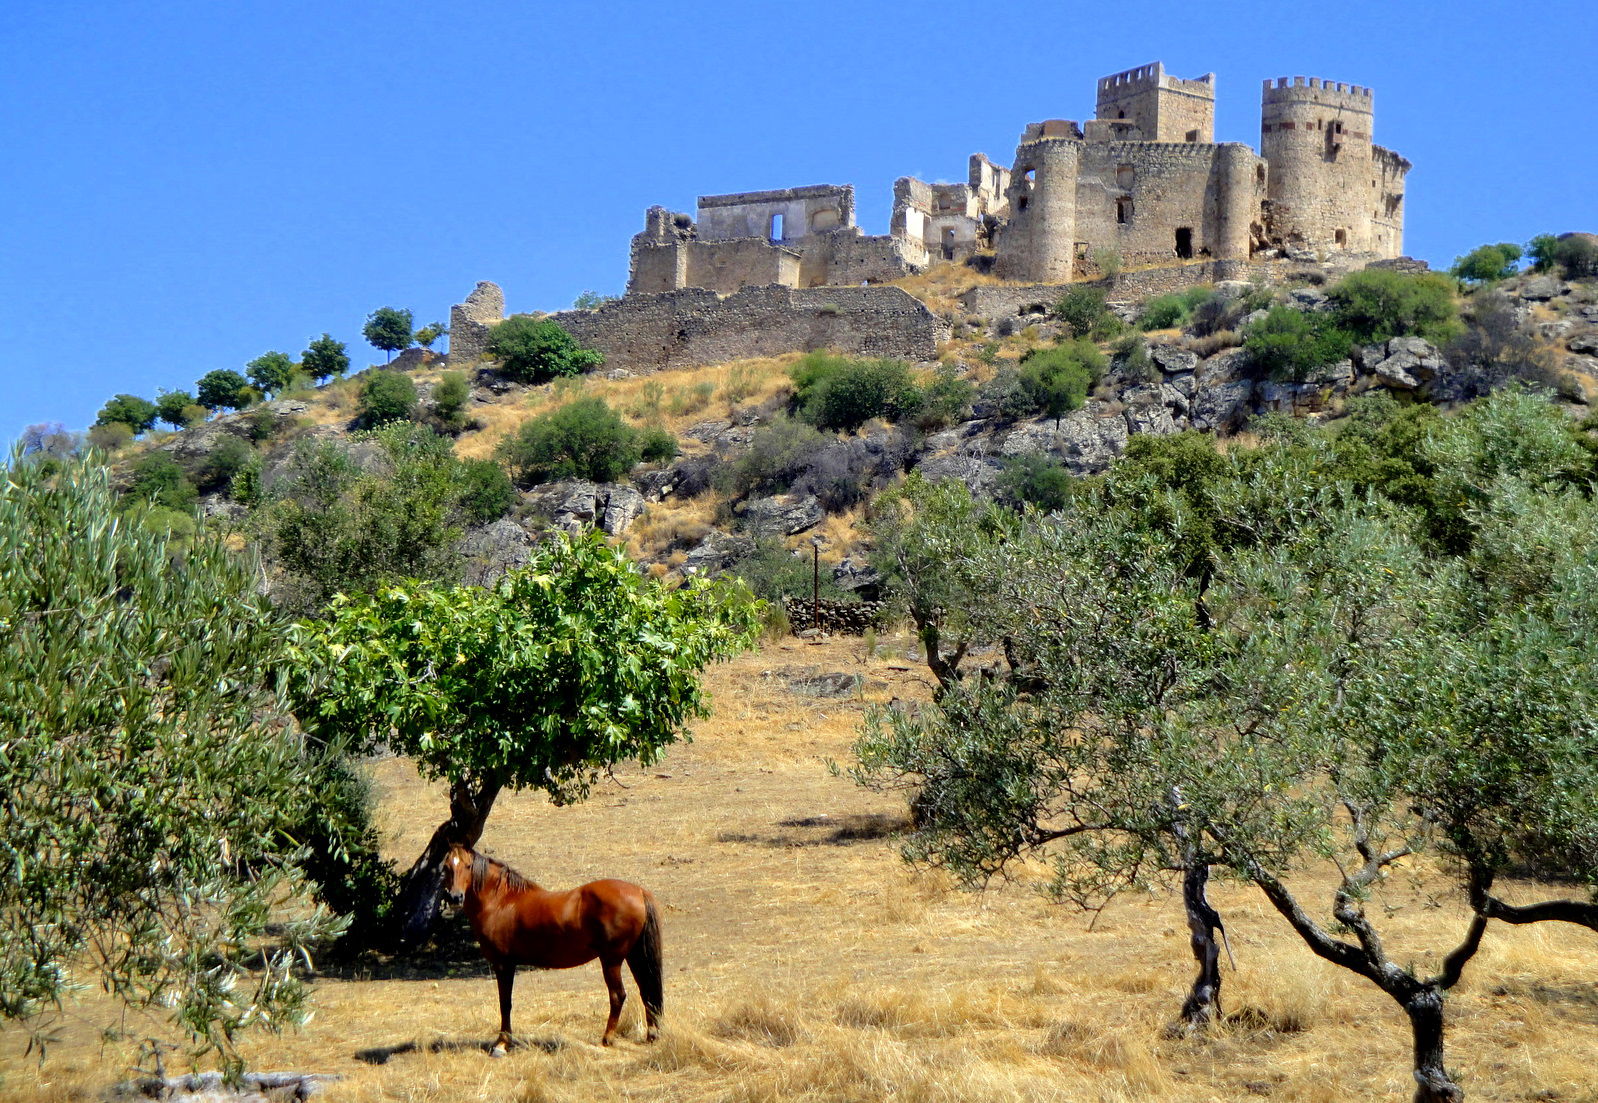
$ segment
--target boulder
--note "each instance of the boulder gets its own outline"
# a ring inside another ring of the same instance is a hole
[[[925,478],[932,481],[955,479],[964,483],[975,495],[984,496],[991,495],[996,485],[1001,466],[983,453],[971,454],[954,454],[928,457],[916,464],[915,469]]]
[[[1247,420],[1254,389],[1254,383],[1247,379],[1231,379],[1226,381],[1200,385],[1196,390],[1190,404],[1189,415],[1193,428],[1218,433],[1230,433],[1240,428]]]
[[[1417,337],[1398,337],[1387,341],[1382,350],[1385,354],[1379,359],[1374,346],[1362,350],[1365,369],[1382,384],[1394,389],[1415,390],[1428,383],[1447,366],[1436,347],[1429,342]]]
[[[1151,344],[1148,349],[1150,358],[1163,374],[1168,376],[1194,372],[1197,367],[1200,359],[1196,353],[1170,345],[1158,344]]]
[[[469,530],[456,545],[456,552],[464,559],[463,574],[466,582],[490,587],[509,570],[526,565],[531,559],[535,541],[531,533],[509,518],[502,518],[486,525]]]
[[[814,527],[824,519],[826,513],[814,495],[786,494],[750,501],[745,507],[743,514],[745,524],[750,530],[760,533],[775,533],[785,535],[796,535]]]
[[[1562,281],[1552,276],[1545,275],[1528,278],[1518,289],[1519,297],[1525,300],[1535,302],[1548,301],[1566,292],[1569,288]]]
[[[606,488],[603,511],[600,517],[600,528],[610,536],[623,536],[645,507],[645,498],[639,491],[630,486],[622,484],[612,484]]]
[[[865,560],[847,556],[832,568],[832,574],[835,582],[843,589],[865,596],[874,596],[882,583],[882,578],[879,572]]]
[[[864,678],[859,674],[847,672],[817,672],[819,673],[791,676],[788,681],[788,688],[798,695],[821,698],[843,698],[855,696],[864,684]]]
[[[1113,415],[1105,402],[1089,401],[1084,408],[1070,413],[1058,421],[1045,418],[1019,422],[1006,433],[997,450],[999,455],[1008,457],[1034,453],[1054,453],[1073,475],[1095,474],[1105,469],[1124,449],[1129,434],[1126,421],[1118,409]]]
[[[1174,394],[1185,410],[1187,404],[1186,399],[1172,389],[1160,384],[1147,384],[1125,390],[1121,397],[1126,406],[1123,414],[1129,434],[1148,433],[1167,435],[1177,432],[1179,428],[1176,424],[1166,400],[1167,393]]]
[[[1298,309],[1309,312],[1318,312],[1325,311],[1329,306],[1329,296],[1324,292],[1314,287],[1299,287],[1288,290],[1287,297],[1288,303]]]
[[[1570,339],[1566,345],[1567,349],[1574,353],[1585,355],[1598,355],[1598,334],[1588,333]]]
[[[718,530],[710,533],[694,548],[688,551],[681,568],[686,574],[707,574],[725,570],[737,562],[753,554],[756,545],[752,538],[726,533]]]

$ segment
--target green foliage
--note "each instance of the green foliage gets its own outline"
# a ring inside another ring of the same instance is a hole
[[[401,371],[373,370],[366,373],[361,387],[358,403],[358,420],[363,427],[374,427],[392,422],[411,420],[416,412],[417,396],[415,385],[408,375]]]
[[[1449,272],[1460,280],[1475,285],[1490,283],[1511,277],[1518,271],[1517,264],[1522,255],[1521,247],[1511,243],[1484,244],[1455,260]]]
[[[1138,327],[1145,331],[1178,327],[1186,324],[1197,307],[1211,298],[1212,291],[1209,287],[1201,285],[1182,292],[1157,296],[1145,302],[1137,322]]]
[[[444,426],[452,430],[463,428],[466,423],[464,408],[470,393],[470,386],[465,373],[457,371],[447,371],[442,375],[432,394],[435,413]]]
[[[320,337],[312,341],[302,354],[300,367],[309,378],[319,384],[332,377],[342,377],[351,365],[345,343],[336,340],[325,332]]]
[[[507,378],[524,383],[539,384],[560,377],[575,376],[602,366],[604,359],[599,352],[582,348],[570,334],[555,321],[516,314],[492,328],[488,345],[489,352],[502,361],[501,371]]]
[[[134,429],[123,421],[113,421],[91,427],[87,433],[87,441],[90,446],[108,454],[113,454],[130,444],[134,438]]]
[[[1366,269],[1349,275],[1327,292],[1337,327],[1349,333],[1356,341],[1377,342],[1400,336],[1417,336],[1439,344],[1445,343],[1459,331],[1453,286],[1448,278],[1436,273],[1407,274],[1383,269]]]
[[[952,368],[940,366],[930,381],[921,388],[914,410],[906,414],[906,419],[920,432],[933,432],[964,419],[968,414],[976,390],[971,382],[956,374]]]
[[[1086,284],[1077,284],[1069,288],[1053,308],[1053,314],[1062,324],[1070,337],[1106,340],[1118,334],[1123,327],[1121,321],[1108,309],[1105,291],[1101,288]]]
[[[1022,385],[1019,371],[1013,368],[1007,367],[999,370],[994,377],[980,387],[976,396],[977,412],[999,423],[1008,423],[1036,412],[1032,397]]]
[[[1312,372],[1347,357],[1352,349],[1352,336],[1327,315],[1302,311],[1277,304],[1264,317],[1250,325],[1245,332],[1243,345],[1255,370],[1276,381],[1303,380]]]
[[[524,423],[500,444],[497,454],[510,470],[513,480],[524,486],[555,480],[577,478],[606,483],[618,479],[640,461],[642,448],[638,433],[630,427],[599,397],[583,397]]]
[[[363,336],[372,346],[389,354],[410,347],[414,340],[413,328],[414,320],[412,311],[382,306],[369,315],[363,328]]]
[[[1140,334],[1130,334],[1118,340],[1113,349],[1113,361],[1116,369],[1124,378],[1141,382],[1158,382],[1160,375],[1149,354],[1147,340]]]
[[[808,598],[812,596],[817,578],[810,550],[797,554],[786,546],[781,538],[767,535],[757,538],[754,553],[733,565],[732,572],[744,582],[755,596],[780,609],[783,597]],[[830,569],[824,566],[819,573],[820,597],[827,600],[841,600],[850,596],[837,585]]]
[[[117,423],[126,424],[135,435],[145,432],[152,428],[158,416],[158,408],[154,403],[134,395],[118,394],[108,401],[100,411],[95,422],[96,426]]]
[[[430,349],[434,343],[449,332],[447,325],[441,322],[434,322],[426,325],[417,330],[414,335],[414,340],[416,344],[425,349]]]
[[[293,830],[308,779],[301,747],[272,684],[287,657],[286,629],[257,593],[254,567],[202,530],[180,551],[160,526],[119,523],[106,468],[71,460],[50,470],[14,462],[0,486],[0,730],[5,730],[4,798],[0,805],[0,945],[0,1016],[28,1027],[35,1045],[49,1042],[48,1019],[74,986],[93,984],[137,1012],[130,1020],[236,1065],[235,1040],[249,1028],[279,1029],[302,1018],[305,992],[294,967],[309,945],[336,932],[326,913],[304,906],[310,894]]]
[[[618,550],[607,547],[600,533],[577,538],[562,536],[539,545],[529,566],[509,574],[493,589],[410,583],[385,587],[369,598],[335,603],[329,621],[301,629],[300,719],[315,731],[370,747],[381,741],[414,758],[422,775],[456,784],[543,790],[558,804],[582,800],[599,773],[625,760],[653,763],[705,709],[698,674],[712,661],[731,655],[752,640],[759,608],[738,589],[697,579],[675,589],[645,576]]]
[[[592,290],[585,290],[574,298],[572,305],[573,309],[584,310],[592,310],[618,300],[616,296],[604,295]]]
[[[681,449],[676,435],[662,427],[656,426],[644,429],[640,435],[640,453],[642,461],[654,463],[664,463],[675,459]]]
[[[1540,273],[1548,271],[1557,263],[1556,254],[1558,247],[1558,238],[1552,234],[1541,234],[1533,237],[1526,245],[1525,255],[1532,263],[1532,269]]]
[[[166,422],[176,429],[187,428],[204,420],[205,408],[197,405],[193,396],[184,390],[160,393],[155,403],[158,419]],[[198,419],[194,414],[198,409]]]
[[[493,460],[462,460],[459,476],[458,507],[467,519],[476,523],[487,523],[501,518],[510,510],[516,499],[515,489],[505,471]]]
[[[780,493],[786,491],[832,441],[808,423],[779,416],[753,434],[746,453],[728,467],[725,476],[732,492],[738,495]]]
[[[1028,453],[1007,460],[999,476],[997,488],[1000,498],[1013,505],[1030,505],[1046,513],[1063,509],[1070,500],[1074,483],[1072,476],[1056,458],[1038,453]]]
[[[1598,243],[1589,236],[1571,235],[1556,242],[1553,251],[1553,258],[1568,279],[1578,280],[1598,277]]]
[[[250,389],[247,381],[240,373],[226,369],[217,369],[205,374],[197,383],[198,402],[211,410],[238,409],[248,405],[250,401]]]
[[[791,369],[794,386],[793,407],[797,417],[825,431],[853,431],[874,417],[897,421],[919,409],[922,393],[911,375],[908,364],[895,360],[855,360],[823,353],[809,353]]]
[[[133,478],[129,493],[131,497],[180,512],[187,512],[193,508],[197,500],[197,491],[184,470],[170,454],[162,451],[152,451],[138,461],[133,468]]]
[[[477,467],[470,474],[454,455],[449,440],[416,423],[395,422],[354,443],[306,440],[299,443],[287,468],[250,517],[249,528],[263,551],[275,603],[296,614],[320,614],[334,593],[364,593],[396,578],[446,578],[460,568],[452,549],[465,522],[481,518],[504,493],[482,490],[489,481]]]
[[[276,351],[270,351],[250,361],[246,366],[246,374],[251,382],[263,395],[275,396],[290,388],[296,375],[297,366],[288,354]]]
[[[1087,395],[1102,377],[1106,360],[1090,338],[1082,337],[1049,348],[1031,350],[1021,359],[1019,383],[1035,412],[1059,421],[1065,414],[1081,408]]]
[[[208,491],[231,488],[235,478],[248,467],[259,464],[259,455],[250,444],[238,437],[229,434],[221,437],[216,445],[206,457],[197,475],[197,480],[201,488]]]

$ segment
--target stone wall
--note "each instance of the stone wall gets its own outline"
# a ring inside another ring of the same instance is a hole
[[[850,355],[891,357],[916,361],[935,359],[938,342],[948,336],[947,327],[920,302],[899,288],[874,286],[795,289],[780,287],[747,287],[724,298],[706,289],[690,288],[654,295],[630,295],[591,311],[567,311],[551,316],[583,345],[603,352],[608,366],[637,372],[719,363],[735,359],[828,348]]]
[[[500,286],[488,281],[480,281],[462,303],[451,307],[448,361],[454,366],[470,365],[486,353],[490,329],[504,318],[504,296]]]
[[[813,185],[787,189],[700,197],[698,201],[697,233],[703,240],[721,240],[752,237],[775,241],[788,241],[828,230],[854,226],[854,195],[852,186]]]

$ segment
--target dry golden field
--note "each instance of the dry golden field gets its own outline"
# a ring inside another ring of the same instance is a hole
[[[667,1033],[655,1046],[642,1045],[636,995],[629,1002],[620,1045],[598,1047],[606,1003],[597,965],[519,978],[514,1023],[525,1044],[497,1062],[483,1052],[498,1028],[494,983],[475,958],[315,981],[315,1017],[299,1031],[248,1040],[243,1050],[254,1067],[340,1074],[327,1102],[487,1100],[836,1101],[1061,1101],[1408,1100],[1407,1030],[1398,1009],[1363,982],[1311,957],[1252,890],[1225,884],[1213,893],[1228,922],[1238,969],[1226,972],[1225,1004],[1236,1020],[1200,1041],[1164,1037],[1192,973],[1178,900],[1166,895],[1117,901],[1089,932],[1085,918],[1044,903],[1023,878],[980,895],[957,891],[938,875],[911,872],[898,860],[892,835],[903,824],[903,805],[830,774],[826,759],[845,759],[865,702],[925,695],[921,668],[897,655],[902,638],[869,659],[859,641],[777,643],[711,671],[714,715],[656,768],[626,770],[583,805],[559,810],[532,794],[502,797],[482,847],[550,887],[611,875],[646,884],[665,906]],[[1548,925],[1520,932],[1498,926],[1451,1002],[1450,1058],[1473,1100],[1598,1101],[1598,937]],[[127,1054],[97,1043],[92,1005],[79,1010],[43,1067],[24,1055],[14,1034],[0,1048],[0,1098],[53,1101],[92,1099],[123,1074]],[[400,760],[375,765],[393,855],[409,860],[445,810],[441,796]],[[1422,870],[1416,886],[1397,895],[1405,907],[1383,922],[1399,958],[1432,963],[1464,924],[1456,901],[1427,901]],[[859,672],[867,679],[862,700],[820,700],[794,695],[783,673],[809,668]],[[1320,904],[1329,886],[1307,878],[1300,886]]]

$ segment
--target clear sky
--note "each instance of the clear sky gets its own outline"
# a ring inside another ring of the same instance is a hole
[[[1598,4],[1588,0],[1523,3],[1287,2],[850,2],[554,3],[466,0],[448,4],[281,0],[8,0],[0,22],[0,440],[37,421],[83,428],[112,393],[187,388],[206,370],[235,367],[271,348],[296,354],[324,330],[349,343],[357,366],[382,359],[359,336],[366,314],[382,304],[414,309],[418,324],[440,319],[482,278],[502,284],[510,310],[562,309],[583,289],[619,294],[626,280],[628,241],[652,203],[691,211],[696,195],[822,183],[853,183],[864,230],[885,234],[895,177],[964,180],[967,155],[979,150],[1008,165],[1023,124],[1050,117],[1091,118],[1095,78],[1159,59],[1179,77],[1217,73],[1217,139],[1257,144],[1261,80],[1303,74],[1375,87],[1376,140],[1416,163],[1408,181],[1406,251],[1441,265],[1479,243],[1598,226],[1598,87],[1592,83]]]

